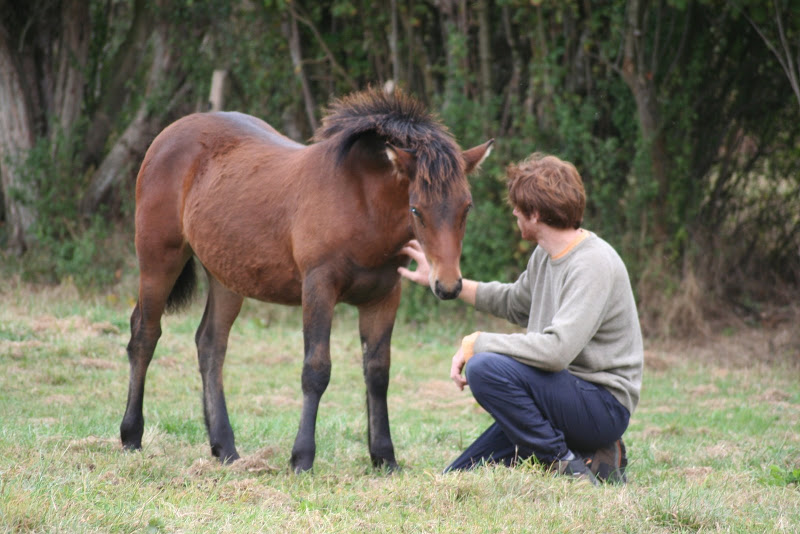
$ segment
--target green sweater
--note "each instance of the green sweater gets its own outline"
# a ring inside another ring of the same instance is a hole
[[[501,334],[497,333],[480,333],[474,345],[474,352],[493,352],[508,355],[525,364],[550,372],[565,370],[589,382],[603,386],[632,414],[637,406],[640,394],[643,363],[643,344],[636,306],[625,265],[614,249],[597,235],[592,233],[563,257],[553,261],[544,249],[537,247],[530,258],[527,268],[514,283],[479,283],[476,295],[476,309],[504,318],[526,329],[526,333]]]

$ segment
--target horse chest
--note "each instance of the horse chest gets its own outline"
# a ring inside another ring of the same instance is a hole
[[[355,305],[378,299],[386,295],[395,287],[399,280],[397,267],[401,264],[397,261],[392,261],[375,268],[366,268],[354,267],[351,273],[350,282],[342,293],[340,300]]]

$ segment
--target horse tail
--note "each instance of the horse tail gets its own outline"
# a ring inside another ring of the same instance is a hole
[[[186,308],[191,301],[197,285],[197,276],[195,270],[195,262],[194,257],[190,257],[183,268],[167,299],[166,306],[166,312],[171,313],[178,312]]]

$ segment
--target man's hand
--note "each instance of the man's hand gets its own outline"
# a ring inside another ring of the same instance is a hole
[[[430,272],[430,267],[426,257],[420,244],[417,240],[411,240],[400,250],[400,254],[404,254],[408,256],[417,263],[417,269],[412,271],[404,267],[399,267],[398,272],[404,277],[418,284],[430,287],[430,282],[429,278]]]
[[[417,263],[417,267],[416,271],[412,271],[404,267],[398,267],[399,274],[408,279],[423,286],[430,287],[430,266],[420,244],[417,240],[411,240],[400,250],[399,254],[404,254],[408,256]],[[458,298],[471,305],[475,306],[478,282],[464,278],[462,280],[462,288]]]
[[[465,361],[461,347],[453,357],[450,374],[451,378],[459,389],[463,391],[465,385],[467,385],[467,381],[462,372],[465,365]]]

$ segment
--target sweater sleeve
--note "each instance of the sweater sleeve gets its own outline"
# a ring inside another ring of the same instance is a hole
[[[521,362],[540,369],[553,372],[566,369],[590,341],[600,326],[612,290],[610,265],[606,262],[582,262],[572,266],[566,271],[556,304],[556,309],[551,323],[540,332],[532,331],[511,334],[481,333],[476,340],[474,347],[475,352],[494,352],[508,355]]]
[[[478,311],[486,312],[505,319],[521,327],[526,327],[528,322],[531,303],[531,294],[528,270],[525,270],[514,283],[484,282],[479,283],[477,289],[475,307]]]

